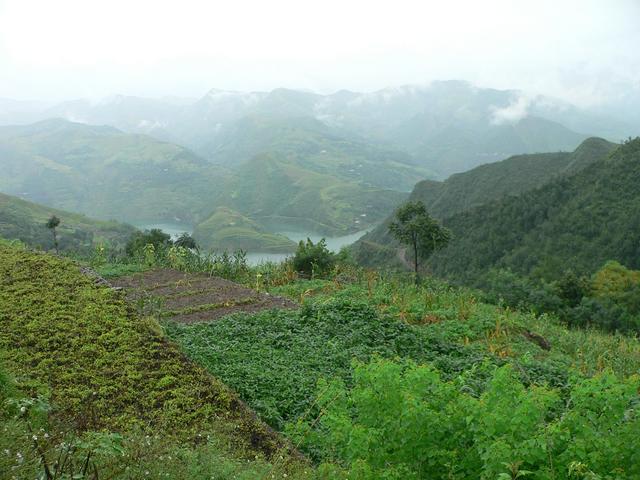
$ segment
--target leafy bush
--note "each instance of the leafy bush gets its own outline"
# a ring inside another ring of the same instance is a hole
[[[325,239],[322,239],[314,244],[309,238],[305,241],[300,241],[297,249],[293,258],[293,263],[295,270],[310,276],[321,276],[326,274],[332,269],[335,264],[335,254],[328,250]]]
[[[637,375],[623,381],[606,372],[591,379],[581,379],[572,384],[568,402],[563,402],[558,392],[545,387],[525,388],[509,365],[496,369],[485,392],[478,398],[466,393],[464,376],[447,383],[433,367],[378,360],[369,365],[355,363],[353,388],[347,388],[341,380],[319,381],[316,399],[323,414],[319,418],[290,425],[289,432],[298,441],[325,453],[327,459],[338,461],[341,467],[326,463],[321,469],[326,478],[374,480],[379,479],[457,479],[480,478],[505,480],[528,477],[544,480],[577,478],[592,479],[634,479],[640,477],[640,454],[637,448],[637,433],[640,429],[639,397],[640,379]]]
[[[153,229],[142,232],[137,230],[130,238],[125,247],[125,251],[128,256],[133,257],[140,254],[147,245],[153,245],[154,249],[157,250],[164,246],[172,244],[171,236],[159,229]]]

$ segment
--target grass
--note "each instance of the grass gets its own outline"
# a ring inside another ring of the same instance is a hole
[[[314,458],[332,459],[320,442],[308,442],[298,437],[292,425],[321,425],[325,410],[317,401],[323,379],[344,383],[346,390],[354,387],[354,360],[361,366],[385,360],[428,365],[471,398],[481,398],[499,368],[507,365],[526,389],[552,388],[565,403],[580,382],[595,375],[614,375],[621,380],[640,373],[640,343],[637,338],[588,330],[570,330],[550,316],[510,310],[481,302],[473,291],[455,288],[428,277],[418,287],[408,278],[342,267],[329,279],[299,280],[284,266],[230,268],[243,282],[274,294],[287,296],[303,304],[300,310],[275,310],[228,316],[213,322],[184,325],[137,315],[118,292],[94,285],[71,261],[0,243],[0,313],[4,327],[0,334],[0,359],[6,367],[7,376],[0,367],[0,396],[16,395],[16,388],[7,378],[14,376],[25,399],[44,398],[52,407],[47,416],[47,432],[59,442],[62,437],[91,444],[96,435],[119,435],[127,456],[121,459],[95,457],[105,472],[117,471],[116,478],[156,477],[168,472],[171,478],[233,478],[313,478],[317,471],[281,451],[287,444],[251,413],[243,401],[271,426],[294,437]],[[0,446],[11,451],[10,467],[14,468],[16,448],[31,455],[24,477],[33,479],[39,460],[29,436],[30,424],[14,412],[4,413],[2,431],[9,434]],[[140,270],[142,266],[104,264],[101,269],[115,273]],[[539,335],[552,345],[549,351],[531,339],[531,334]],[[50,442],[47,451],[54,455],[56,446]],[[197,264],[183,268],[199,272]],[[199,293],[196,286],[185,293]]]

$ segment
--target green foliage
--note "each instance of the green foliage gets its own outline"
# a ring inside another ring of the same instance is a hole
[[[403,244],[409,246],[414,257],[414,266],[416,275],[419,270],[419,259],[426,259],[437,250],[444,248],[449,242],[451,238],[451,234],[449,230],[443,227],[427,213],[426,207],[423,202],[418,201],[416,202],[409,202],[399,207],[395,213],[396,221],[391,222],[389,226],[389,231]]]
[[[244,400],[274,427],[282,428],[283,424],[300,418],[313,419],[319,412],[312,399],[315,383],[319,377],[337,378],[349,385],[351,381],[350,363],[354,357],[365,362],[376,356],[387,358],[408,358],[420,363],[428,362],[435,366],[447,381],[464,375],[467,391],[478,396],[485,388],[493,365],[512,364],[525,385],[548,384],[566,391],[571,368],[577,368],[586,375],[610,365],[619,375],[640,371],[640,347],[637,340],[593,332],[569,331],[549,318],[507,311],[479,302],[470,292],[454,289],[434,280],[417,286],[408,281],[367,276],[353,283],[342,283],[338,280],[298,281],[270,289],[271,293],[287,295],[305,303],[301,311],[276,311],[223,318],[211,323],[184,325],[168,322],[164,325],[169,336],[177,341],[188,355],[236,390]],[[544,351],[524,335],[526,331],[538,332],[552,344],[552,350]]]
[[[174,242],[174,246],[181,247],[191,249],[198,249],[198,246],[195,240],[191,235],[186,232],[182,232]]]
[[[159,249],[173,243],[169,234],[165,233],[159,229],[153,229],[142,232],[137,230],[129,239],[125,247],[125,253],[131,257],[144,253],[144,250],[147,245],[152,245],[155,250]]]
[[[297,272],[301,272],[312,277],[326,275],[334,266],[336,262],[336,255],[328,249],[324,238],[314,244],[308,237],[306,242],[301,240],[298,245],[298,247],[292,260],[293,266]]]
[[[422,201],[435,218],[445,219],[454,215],[508,196],[518,195],[544,185],[557,177],[576,173],[596,161],[606,158],[615,145],[600,138],[589,138],[583,142],[572,152],[539,153],[515,156],[498,162],[486,164],[465,172],[452,175],[444,181],[424,180],[415,185],[410,197],[409,201]],[[404,267],[394,262],[399,244],[387,229],[393,217],[388,217],[385,221],[362,238],[355,246],[356,256],[361,264],[371,266],[390,266],[395,268]],[[370,256],[372,246],[377,247],[379,255]],[[389,250],[379,251],[384,248]]]
[[[594,274],[591,280],[590,289],[592,295],[597,298],[607,298],[619,305],[623,306],[631,314],[640,314],[640,271],[636,270],[631,270],[614,261],[610,261]]]
[[[375,353],[391,357],[419,351],[420,342],[416,332],[388,318],[381,318],[365,306],[343,301],[320,305],[308,305],[301,312],[281,311],[266,312],[251,316],[241,315],[225,318],[215,322],[190,325],[165,324],[169,336],[180,344],[187,354],[233,388],[271,425],[281,429],[285,422],[305,414],[312,406],[312,397],[316,381],[321,375],[346,377],[353,357],[364,359]]]
[[[591,275],[608,260],[616,260],[633,269],[640,268],[640,220],[635,213],[640,207],[640,196],[637,184],[640,178],[640,138],[617,147],[608,158],[594,162],[574,175],[557,179],[538,189],[526,192],[519,196],[506,198],[448,218],[443,223],[454,232],[455,238],[447,249],[434,256],[432,263],[434,273],[458,282],[481,286],[487,271],[492,268],[508,268],[517,274],[550,281],[559,279],[566,270],[571,269],[578,275]]]
[[[640,475],[640,467],[636,436],[640,425],[640,417],[638,413],[640,378],[636,376],[621,380],[607,373],[572,383],[568,402],[560,402],[560,393],[546,387],[525,388],[509,366],[496,369],[486,389],[479,398],[465,393],[463,377],[447,382],[432,367],[378,360],[367,365],[355,363],[353,387],[347,389],[341,381],[318,382],[317,401],[323,413],[317,422],[301,421],[289,428],[296,439],[324,452],[327,459],[339,461],[344,470],[328,465],[323,468],[329,478],[370,479],[452,479],[485,478],[511,479],[529,477],[543,480],[577,478],[607,478],[632,479]]]
[[[245,450],[253,456],[257,454],[273,455],[282,445],[279,439],[247,409],[227,387],[200,368],[187,361],[175,345],[167,341],[154,319],[137,317],[118,291],[95,285],[92,279],[81,274],[77,265],[68,260],[0,245],[0,309],[3,327],[0,331],[0,351],[9,372],[25,379],[24,390],[31,392],[49,392],[52,409],[48,419],[51,436],[82,435],[86,432],[108,431],[128,435],[135,431],[159,435],[175,447],[177,440],[184,442],[199,435],[211,434],[222,444]]]
[[[53,230],[59,226],[60,224],[60,219],[54,215],[52,215],[47,221],[45,226],[49,229]]]
[[[590,278],[579,277],[569,270],[556,282],[546,282],[529,279],[507,270],[491,271],[487,276],[485,299],[493,303],[503,304],[514,308],[529,309],[539,313],[554,313],[571,326],[584,327],[592,326],[609,331],[619,331],[629,333],[639,333],[640,326],[640,272],[627,269],[616,262],[608,262]]]

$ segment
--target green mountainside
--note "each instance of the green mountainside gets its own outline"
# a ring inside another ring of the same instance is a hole
[[[206,161],[185,148],[143,135],[126,134],[111,127],[86,125],[59,120],[50,120],[26,126],[0,127],[0,164],[6,173],[0,180],[0,191],[19,196],[56,208],[84,213],[100,219],[115,219],[139,224],[177,221],[196,225],[207,220],[220,207],[227,207],[259,225],[258,231],[273,224],[296,225],[325,235],[350,233],[361,230],[381,220],[405,197],[404,192],[427,172],[410,163],[406,155],[360,141],[346,139],[331,133],[327,127],[312,119],[279,122],[260,118],[246,119],[246,134],[240,135],[222,153],[236,158],[229,168]],[[249,244],[268,252],[288,244],[263,235],[255,236]],[[208,221],[206,237],[211,238],[213,223]],[[231,248],[241,247],[222,242]]]
[[[567,269],[586,274],[595,272],[606,260],[615,260],[630,268],[637,269],[640,265],[640,191],[640,139],[635,139],[620,146],[607,158],[594,162],[573,176],[563,176],[537,189],[531,190],[516,197],[507,197],[444,219],[444,224],[452,230],[455,238],[448,248],[437,254],[430,263],[434,273],[453,280],[478,285],[488,270],[495,267],[508,268],[519,274],[552,279],[557,278]]]
[[[25,126],[0,127],[0,161],[5,174],[0,179],[0,191],[25,196],[34,201],[57,208],[84,213],[102,219],[113,218],[134,223],[179,219],[191,223],[209,213],[207,200],[224,175],[220,169],[211,169],[208,163],[188,150],[173,144],[159,141],[147,136],[127,134],[110,127],[79,124],[56,119]]]
[[[222,190],[216,204],[229,206],[238,211],[265,225],[280,224],[289,224],[298,225],[323,234],[334,234],[354,232],[383,219],[394,206],[407,196],[402,192],[370,186],[326,173],[319,173],[303,167],[297,162],[272,154],[255,156],[237,169]]]
[[[107,124],[131,133],[142,133],[187,146],[205,159],[235,163],[249,153],[265,153],[253,150],[256,145],[281,143],[290,133],[275,124],[281,122],[307,127],[314,121],[345,137],[380,145],[409,157],[429,174],[421,176],[443,178],[491,161],[499,161],[512,155],[573,149],[590,134],[604,136],[616,141],[626,137],[634,128],[609,116],[581,109],[556,99],[541,96],[533,97],[518,91],[481,88],[464,81],[436,81],[426,85],[403,85],[366,93],[341,90],[327,95],[283,88],[259,92],[228,91],[213,89],[198,100],[175,102],[118,95],[97,104],[86,101],[65,102],[41,113],[41,118],[62,117],[95,124]],[[266,137],[251,124],[257,117],[274,123]]]
[[[330,127],[310,116],[280,118],[272,116],[251,115],[242,118],[217,138],[215,144],[206,148],[212,161],[228,165],[237,165],[247,161],[259,154],[268,154],[316,173],[332,175],[341,179],[362,183],[366,185],[405,191],[409,191],[417,179],[432,176],[428,170],[418,166],[416,161],[409,155],[399,150],[387,147],[383,144],[367,142],[358,137]]]
[[[518,155],[499,162],[479,166],[467,172],[453,175],[443,182],[424,180],[416,185],[410,196],[410,200],[424,202],[431,214],[437,218],[444,219],[503,197],[516,195],[541,186],[560,176],[566,176],[577,172],[594,162],[603,159],[615,148],[615,144],[599,138],[589,138],[583,142],[572,152],[562,152]],[[378,262],[394,262],[398,243],[387,230],[392,217],[388,217],[384,222],[359,240],[354,247],[358,259],[365,264],[372,265]]]
[[[116,247],[124,245],[130,235],[135,231],[134,227],[112,221],[98,221],[82,215],[50,208],[0,193],[0,237],[19,240],[30,246],[50,250],[54,248],[51,231],[44,225],[53,214],[62,221],[56,229],[60,250],[86,250],[100,243],[105,243],[111,246]]]

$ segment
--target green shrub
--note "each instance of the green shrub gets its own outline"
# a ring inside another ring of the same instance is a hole
[[[317,401],[323,414],[319,418],[290,425],[289,432],[297,440],[326,454],[327,459],[337,461],[343,468],[331,464],[321,467],[327,478],[374,480],[379,479],[464,479],[475,478],[504,480],[527,477],[543,480],[579,478],[600,479],[634,479],[640,477],[640,457],[637,434],[640,429],[639,401],[640,376],[621,380],[606,372],[590,379],[577,380],[571,387],[568,401],[563,402],[558,392],[545,387],[525,388],[509,365],[496,369],[485,392],[478,398],[464,392],[464,380],[444,381],[436,370],[428,366],[379,360],[369,364],[355,364],[353,387],[349,389],[339,380],[318,382]]]
[[[152,229],[143,231],[136,231],[130,238],[125,247],[125,251],[128,256],[133,257],[141,254],[144,248],[148,245],[153,245],[154,249],[157,250],[164,246],[172,244],[171,237],[170,235],[165,233],[159,229]]]
[[[328,250],[325,239],[322,239],[314,244],[309,238],[305,241],[300,241],[297,249],[293,258],[293,263],[295,270],[310,276],[322,276],[327,274],[333,267],[336,261],[335,254]]]

